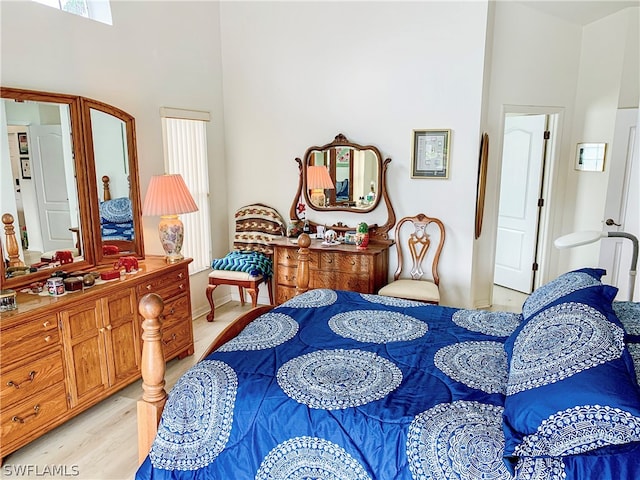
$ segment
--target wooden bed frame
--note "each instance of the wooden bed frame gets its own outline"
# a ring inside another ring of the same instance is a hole
[[[143,462],[149,451],[157,433],[160,419],[167,397],[164,378],[166,367],[163,354],[162,345],[161,323],[160,319],[164,306],[161,297],[154,293],[149,293],[140,300],[139,311],[143,318],[142,327],[143,331],[142,336],[143,343],[141,365],[142,384],[143,394],[137,405],[139,463]],[[238,335],[246,325],[261,315],[273,309],[274,305],[266,305],[253,308],[226,327],[207,349],[200,359],[201,360],[222,345]],[[299,251],[297,278],[296,295],[307,292],[309,283],[309,248],[311,240],[308,234],[301,234],[298,240]]]

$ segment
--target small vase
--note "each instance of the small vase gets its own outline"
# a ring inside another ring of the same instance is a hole
[[[369,241],[369,233],[367,232],[357,232],[355,236],[355,240],[356,248],[359,249],[366,249],[368,245]]]

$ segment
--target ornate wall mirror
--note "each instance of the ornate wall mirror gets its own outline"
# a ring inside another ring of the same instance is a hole
[[[370,225],[370,232],[381,239],[386,239],[388,230],[395,224],[395,217],[386,187],[386,169],[391,159],[382,160],[382,155],[377,147],[370,145],[362,145],[351,142],[342,134],[338,134],[332,142],[321,146],[313,146],[307,149],[303,160],[296,158],[300,171],[298,190],[290,211],[290,219],[300,219],[297,207],[299,200],[303,198],[306,205],[315,211],[341,211],[359,213],[372,212],[382,201],[387,206],[388,218],[384,225]],[[331,226],[336,230],[345,231],[355,228],[339,223]]]
[[[101,238],[100,206],[98,189],[97,172],[104,170],[97,164],[107,157],[118,158],[123,171],[127,170],[132,185],[122,192],[120,184],[116,193],[130,200],[132,215],[131,239],[119,246],[118,253],[142,257],[144,253],[141,233],[138,178],[133,117],[113,107],[78,96],[0,87],[1,134],[0,147],[2,151],[0,167],[1,175],[0,212],[3,222],[0,238],[3,260],[0,264],[2,288],[16,288],[50,276],[58,252],[70,252],[73,262],[60,266],[67,271],[87,270],[102,261],[109,262],[114,260],[105,255]],[[120,176],[110,170],[104,175]]]

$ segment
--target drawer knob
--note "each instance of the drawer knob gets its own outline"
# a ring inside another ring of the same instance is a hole
[[[179,287],[180,290],[184,290],[185,287],[184,284],[180,284]]]
[[[327,262],[328,263],[330,264],[333,263],[333,259],[331,258],[332,259],[328,259]]]
[[[44,339],[45,342],[47,342],[51,341],[51,336],[49,335],[47,335]]]
[[[43,324],[44,329],[45,328],[47,328],[52,324],[49,321],[45,321]]]
[[[40,408],[39,404],[38,404],[33,407],[34,411],[35,412],[26,415],[22,417],[18,416],[17,415],[12,417],[12,421],[15,422],[23,424],[28,419],[31,417],[34,417],[38,415]]]
[[[355,259],[354,261],[352,258],[351,263],[351,265],[354,266],[356,265]]]
[[[21,382],[15,382],[11,380],[7,382],[7,386],[12,386],[16,388],[17,389],[19,389],[23,383],[28,382],[33,382],[34,379],[36,375],[36,371],[31,371],[28,378]]]
[[[177,336],[174,332],[169,340],[164,340],[162,341],[164,345],[167,345],[176,340]]]
[[[112,329],[112,327],[110,324],[106,326],[106,329],[109,331],[113,330]]]
[[[169,314],[172,315],[175,313],[175,308],[171,308]]]
[[[152,285],[150,284],[149,283],[146,287],[146,289],[150,291],[152,289]]]
[[[184,278],[184,274],[185,273],[181,272],[178,274],[178,278],[180,279]]]

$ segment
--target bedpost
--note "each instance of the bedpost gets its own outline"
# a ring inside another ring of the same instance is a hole
[[[308,291],[309,281],[309,256],[310,258],[309,248],[311,240],[308,234],[304,233],[299,236],[298,241],[299,248],[298,253],[298,268],[297,275],[296,296],[307,291]]]
[[[164,379],[166,366],[163,353],[160,315],[164,307],[162,299],[159,295],[152,293],[143,296],[139,303],[139,312],[144,318],[142,325],[143,332],[142,337],[143,341],[141,367],[143,394],[137,405],[139,463],[143,462],[149,451],[157,432],[161,415],[167,396]]]
[[[20,260],[18,244],[16,238],[14,224],[14,218],[10,213],[5,213],[2,217],[5,233],[7,254],[9,258],[9,267],[21,267],[26,265]]]

